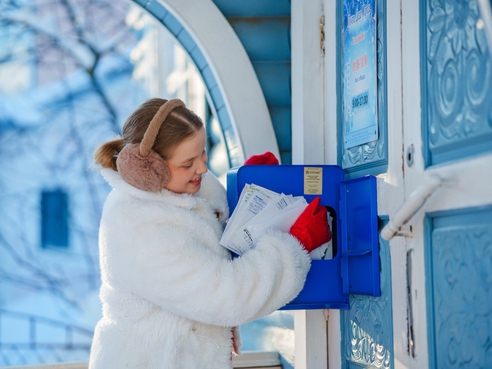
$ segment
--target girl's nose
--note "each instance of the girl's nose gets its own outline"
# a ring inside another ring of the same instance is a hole
[[[207,164],[208,160],[208,157],[206,153],[205,153],[201,161],[200,159],[200,164],[197,171],[201,174],[206,173],[208,170]]]

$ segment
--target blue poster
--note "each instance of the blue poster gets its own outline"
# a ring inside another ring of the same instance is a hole
[[[376,16],[376,0],[343,0],[343,25],[342,34],[343,56],[343,127],[344,149],[377,140],[378,136],[377,111],[377,77]]]

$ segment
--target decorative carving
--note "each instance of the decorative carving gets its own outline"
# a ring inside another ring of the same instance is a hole
[[[351,300],[351,314],[349,332],[350,340],[347,341],[346,351],[346,359],[358,363],[371,365],[377,368],[390,368],[390,359],[391,357],[389,348],[385,344],[384,340],[385,336],[391,332],[388,320],[384,313],[384,303],[364,297],[354,296]]]
[[[343,350],[342,357],[346,362],[356,363],[362,367],[379,368],[388,368],[392,367],[393,346],[391,295],[390,263],[389,242],[380,239],[381,279],[381,297],[374,297],[358,295],[350,295],[350,310],[342,312],[342,330],[343,334],[342,343]]]
[[[465,221],[463,226],[445,228],[435,230],[432,235],[432,269],[434,322],[433,331],[436,338],[435,347],[436,367],[443,368],[492,368],[492,233],[489,225],[482,225],[470,226]]]
[[[443,152],[455,150],[458,142],[472,147],[476,142],[472,139],[482,138],[486,135],[492,136],[491,116],[492,110],[492,67],[484,32],[476,27],[479,16],[479,12],[476,0],[428,0],[426,6],[427,13],[425,29],[427,42],[421,56],[427,59],[422,73],[427,77],[422,80],[422,88],[429,96],[423,105],[424,115],[427,120],[427,145],[431,153],[436,151]]]

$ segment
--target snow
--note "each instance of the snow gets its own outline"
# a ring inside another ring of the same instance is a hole
[[[243,344],[242,351],[260,350],[271,351],[278,351],[280,355],[284,369],[293,369],[294,362],[295,342],[293,318],[292,312],[281,310],[240,327]]]

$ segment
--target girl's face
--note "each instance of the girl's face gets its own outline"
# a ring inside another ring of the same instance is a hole
[[[194,194],[199,191],[201,185],[202,175],[208,171],[206,164],[209,159],[205,150],[206,144],[206,133],[203,127],[199,131],[176,147],[172,156],[167,162],[171,173],[169,181],[165,188],[176,193],[183,193]]]

